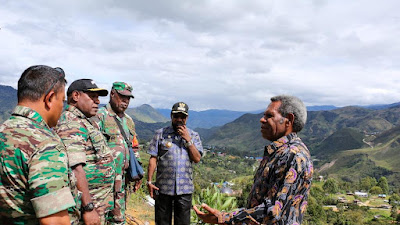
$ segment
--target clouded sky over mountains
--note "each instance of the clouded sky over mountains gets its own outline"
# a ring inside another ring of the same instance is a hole
[[[130,106],[146,103],[159,108],[170,108],[175,101],[185,100],[193,110],[202,110],[212,108],[246,111],[265,108],[271,96],[279,94],[290,94],[298,96],[308,105],[361,105],[400,102],[400,0],[366,1],[272,0],[137,0],[113,1],[109,0],[61,1],[12,1],[0,0],[0,83],[15,87],[20,74],[30,65],[40,64],[62,67],[66,72],[69,83],[78,78],[92,78],[101,86],[109,89],[113,81],[127,81],[133,85],[135,98]],[[109,99],[103,98],[103,104]]]

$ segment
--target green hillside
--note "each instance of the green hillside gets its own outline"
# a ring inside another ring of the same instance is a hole
[[[17,90],[16,90],[10,86],[8,86],[0,85],[0,122],[2,122],[9,118],[14,107],[16,106],[17,102]]]
[[[230,123],[227,124],[215,130],[214,131],[212,136],[204,139],[204,143],[208,145],[217,146],[237,155],[242,155],[259,156],[263,151],[263,147],[268,142],[261,137],[259,120],[263,114],[246,114]],[[202,132],[199,133],[202,135]]]
[[[357,148],[364,146],[362,142],[365,134],[381,133],[394,127],[400,124],[400,117],[394,115],[400,115],[400,107],[397,106],[389,108],[378,110],[367,109],[359,107],[350,106],[328,111],[308,111],[308,119],[304,129],[298,134],[307,145],[313,155],[323,154],[327,149],[331,154],[338,150],[343,150]],[[256,156],[260,156],[263,151],[263,147],[267,142],[261,138],[259,120],[263,114],[246,114],[232,122],[211,131],[212,135],[208,135],[204,140],[205,144],[216,146],[220,148],[235,152],[242,155],[245,154]],[[207,132],[203,129],[201,132]]]
[[[156,130],[166,126],[170,125],[170,122],[160,123],[162,122],[156,123],[146,123],[141,121],[135,120],[134,119],[137,135],[138,133],[139,142],[141,142],[141,143],[150,141],[154,135]]]
[[[152,107],[148,104],[144,104],[140,106],[135,108],[130,108],[126,110],[126,113],[132,117],[135,120],[141,121],[147,123],[152,123],[165,122],[169,121],[169,119],[165,117]]]
[[[325,159],[321,158],[322,161],[317,164],[319,164],[318,168],[322,168],[319,172],[323,175],[327,175],[351,182],[357,181],[361,178],[368,176],[378,179],[382,176],[387,177],[390,185],[396,187],[400,187],[400,138],[400,128],[398,126],[388,131],[383,133],[375,138],[372,143],[372,147],[361,148],[352,150],[338,151],[330,156],[329,159]]]
[[[336,131],[325,139],[314,149],[313,154],[323,156],[331,155],[333,151],[334,152],[345,150],[354,149],[360,148],[365,145],[367,145],[363,143],[364,134],[358,130],[353,128],[344,128]]]

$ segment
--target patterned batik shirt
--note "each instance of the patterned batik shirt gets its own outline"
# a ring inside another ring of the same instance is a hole
[[[97,115],[91,118],[94,122],[98,124],[100,130],[106,138],[109,148],[112,150],[114,158],[116,175],[114,187],[114,208],[111,213],[114,220],[117,221],[125,221],[124,217],[126,206],[125,172],[129,165],[129,149],[124,137],[121,132],[115,120],[115,117],[121,125],[134,151],[136,150],[135,155],[137,159],[139,155],[138,149],[139,145],[137,138],[136,139],[135,125],[131,117],[124,112],[124,117],[120,118],[113,110],[110,104],[108,104],[100,109],[99,108]]]
[[[160,193],[172,196],[176,195],[189,194],[193,193],[192,162],[189,157],[188,150],[185,146],[186,141],[183,140],[181,136],[176,134],[171,126],[157,130],[153,139],[151,140],[148,152],[151,156],[157,157],[156,187],[160,188]],[[202,154],[203,153],[203,149],[199,135],[191,129],[187,128],[193,142],[198,151]]]
[[[99,214],[102,216],[113,207],[113,188],[115,176],[115,166],[111,150],[108,147],[105,139],[95,123],[91,123],[85,115],[80,110],[73,106],[68,105],[61,117],[55,130],[61,138],[65,145],[68,153],[69,166],[73,167],[81,163],[85,172],[91,197]]]
[[[17,106],[14,110],[11,117],[1,125],[0,130],[0,224],[4,223],[9,224],[39,224],[39,220],[37,219],[51,215],[75,206],[75,203],[69,185],[69,172],[66,149],[61,140],[48,126],[39,113],[27,107]]]
[[[222,213],[219,220],[229,224],[277,224],[282,225],[284,224],[297,225],[301,224],[306,208],[313,172],[313,167],[309,151],[305,145],[297,135],[296,133],[292,133],[273,142],[265,148],[264,156],[256,173],[254,179],[254,183],[249,195],[247,208],[231,213]]]

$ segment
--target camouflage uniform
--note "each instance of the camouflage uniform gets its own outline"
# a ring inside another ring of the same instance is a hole
[[[39,224],[39,220],[37,219],[51,215],[75,206],[74,198],[71,194],[71,190],[75,190],[68,185],[74,186],[75,180],[71,177],[72,173],[68,166],[67,153],[64,145],[61,140],[48,126],[39,113],[27,107],[17,106],[14,110],[11,117],[0,126],[0,224]],[[76,219],[76,215],[72,215],[71,219]]]
[[[115,172],[114,167],[115,166],[111,152],[106,143],[104,137],[98,129],[97,125],[90,122],[86,116],[78,109],[74,106],[68,105],[65,112],[64,111],[55,130],[62,139],[68,151],[68,157],[70,168],[79,164],[84,164],[83,168],[86,174],[90,194],[95,206],[96,211],[100,214],[102,224],[105,224],[105,216],[108,211],[112,209],[113,205],[113,188]]]
[[[125,113],[123,118],[118,117],[109,104],[99,110],[95,120],[98,124],[100,129],[108,140],[108,146],[112,149],[115,163],[116,174],[114,190],[114,198],[115,204],[110,216],[110,222],[121,222],[125,221],[126,199],[125,171],[129,165],[129,151],[128,146],[114,118],[118,120],[122,126],[127,137],[131,142],[133,149],[138,149],[138,143],[135,130],[135,125],[131,117]],[[137,150],[135,154],[137,158],[139,157]]]

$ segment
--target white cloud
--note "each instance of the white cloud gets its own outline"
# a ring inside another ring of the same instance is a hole
[[[291,94],[299,96],[309,105],[333,104],[337,106],[399,102],[400,98],[399,86],[400,20],[397,10],[400,5],[399,1],[290,1],[286,0],[232,1],[214,0],[198,1],[194,0],[186,1],[116,1],[104,0],[100,1],[4,1],[0,10],[0,83],[16,87],[17,79],[24,69],[33,64],[43,64],[62,67],[66,71],[69,82],[81,78],[92,78],[101,86],[110,88],[113,81],[122,80],[133,84],[135,95],[132,106],[147,103],[155,107],[169,108],[174,103],[181,100],[186,101],[194,110],[213,108],[239,110],[251,110],[264,108],[271,96],[279,94]]]

